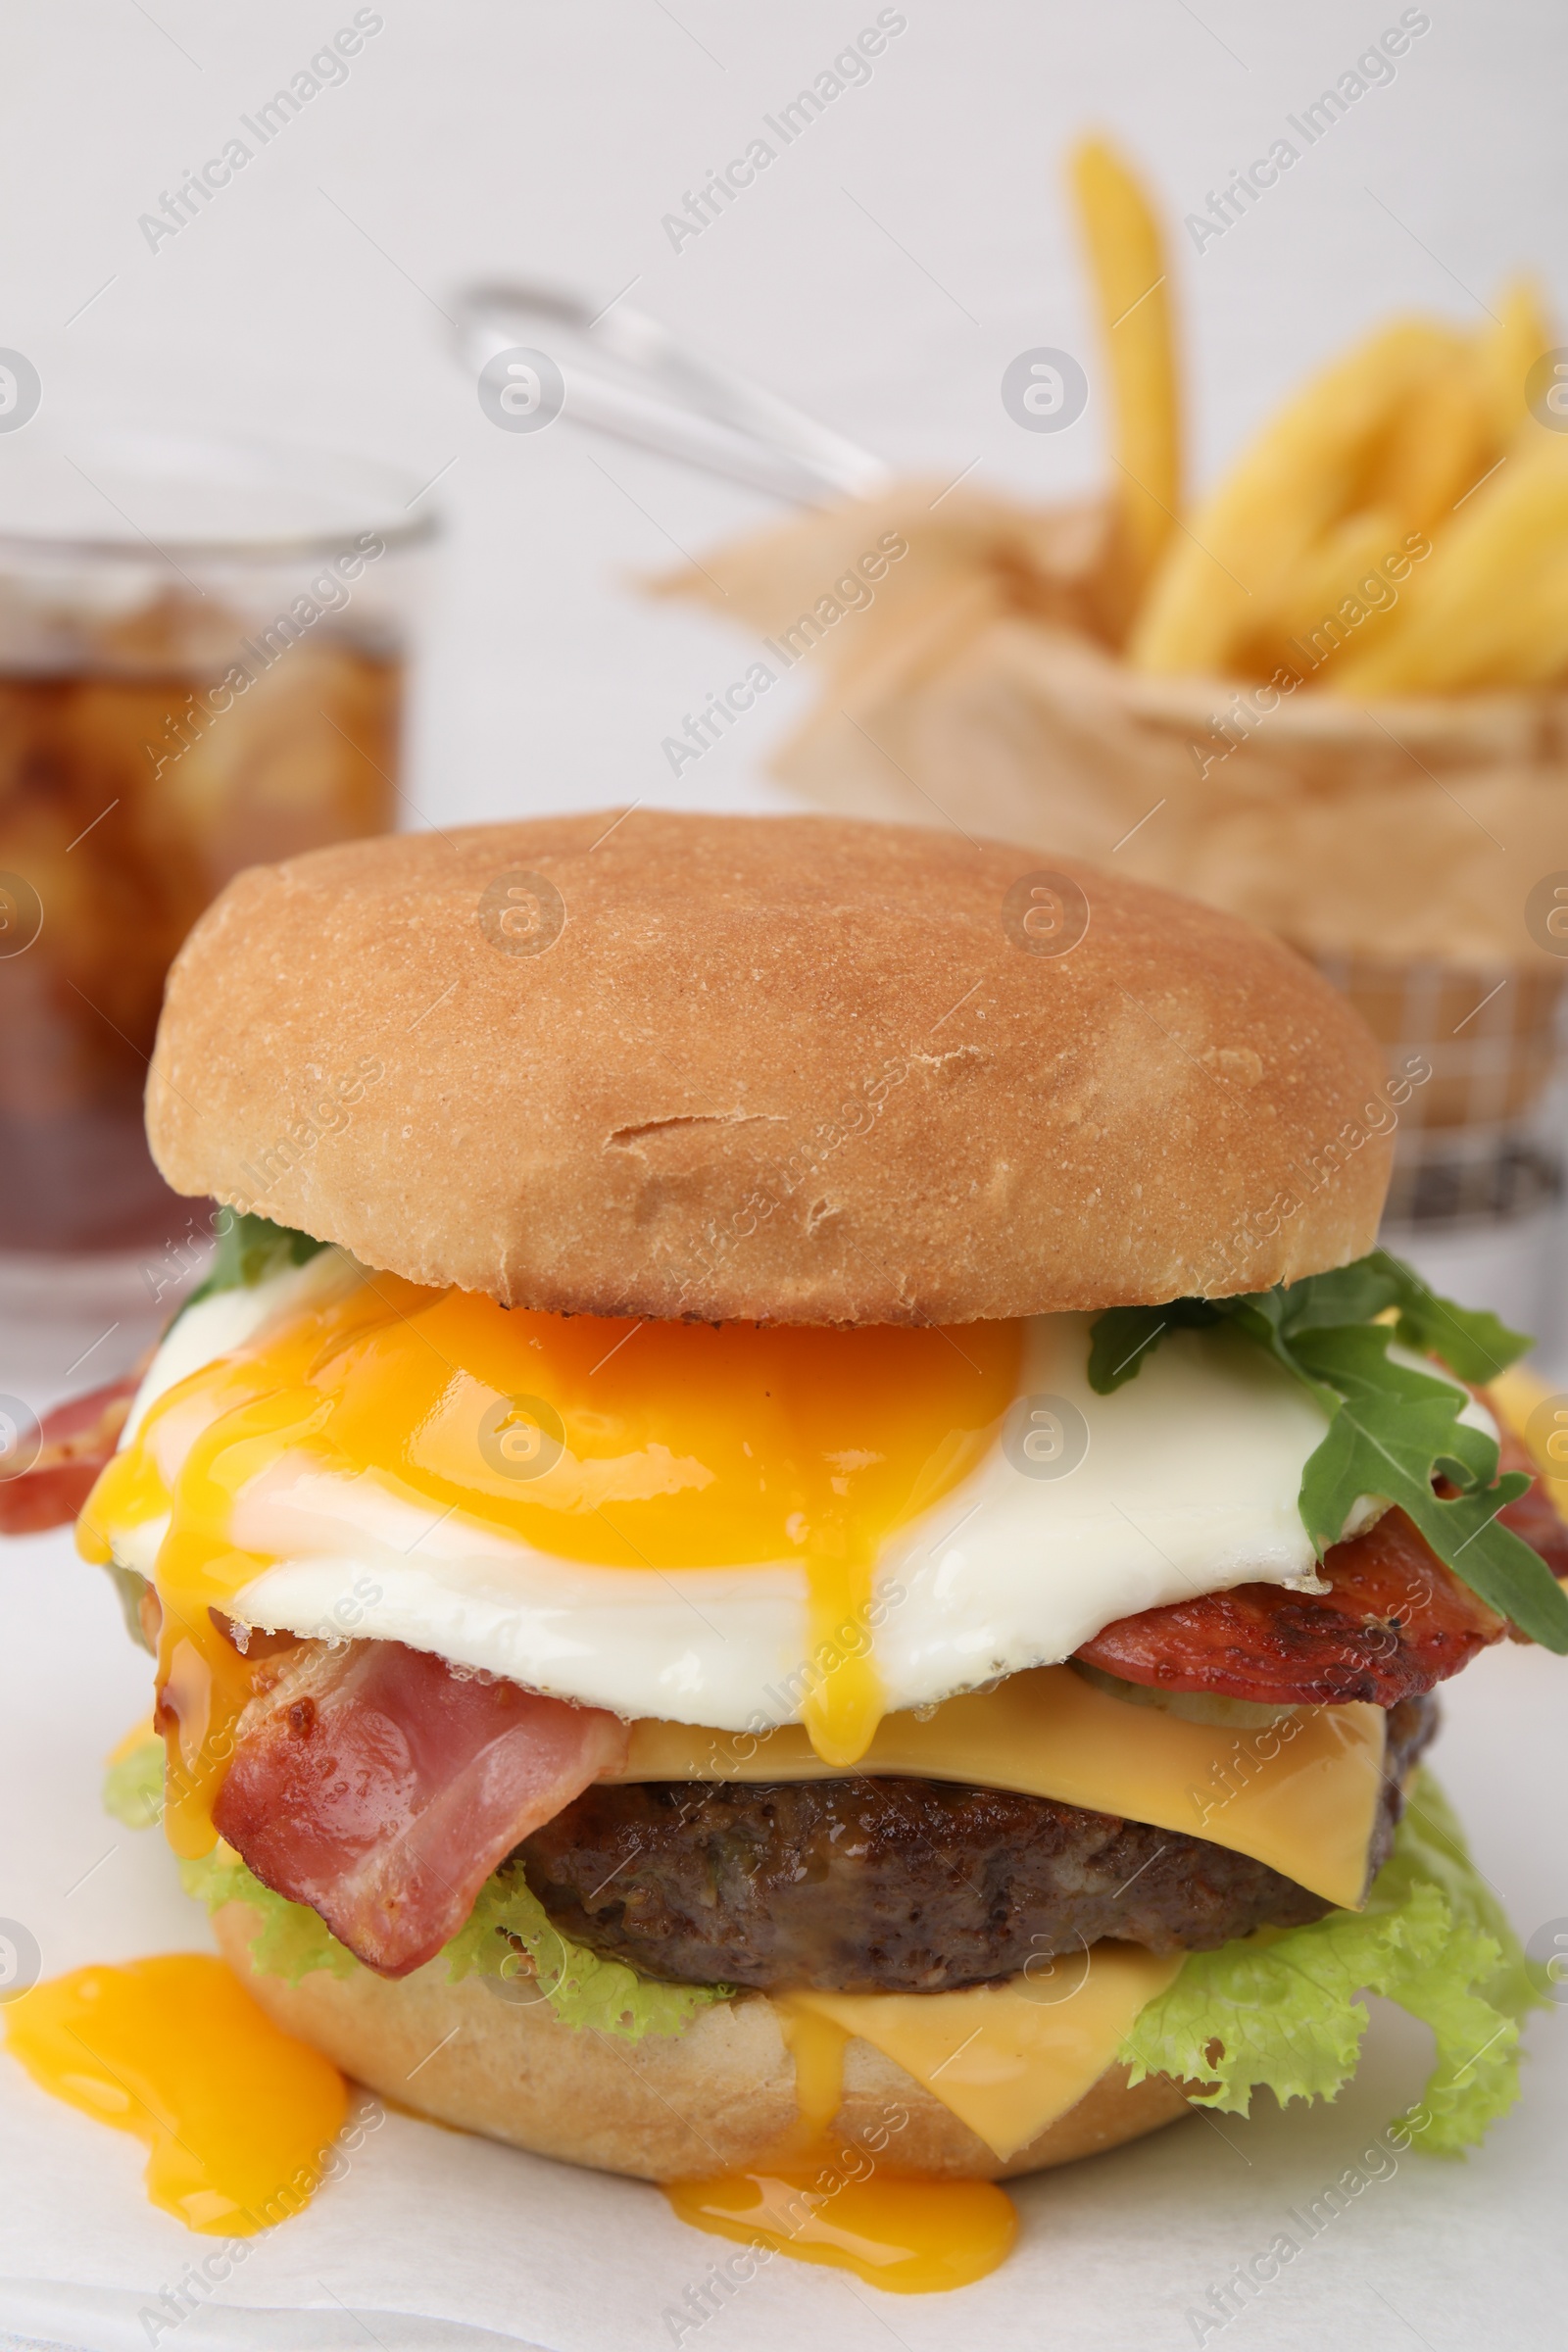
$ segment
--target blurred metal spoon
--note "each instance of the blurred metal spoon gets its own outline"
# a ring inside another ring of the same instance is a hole
[[[454,299],[457,355],[477,374],[502,354],[542,353],[560,373],[559,413],[567,419],[802,505],[827,505],[847,496],[872,496],[888,485],[892,473],[877,458],[729,368],[697,355],[653,318],[619,302],[598,310],[571,292],[523,281],[498,281],[464,287]],[[519,360],[510,370],[530,383],[525,399],[539,405],[538,372]]]

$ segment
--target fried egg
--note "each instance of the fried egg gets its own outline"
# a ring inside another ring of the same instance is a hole
[[[418,1288],[325,1249],[302,1267],[191,1305],[165,1339],[82,1524],[83,1548],[142,1572],[211,1668],[210,1613],[268,1634],[397,1641],[545,1692],[620,1713],[755,1733],[799,1720],[825,1760],[846,1767],[861,1757],[884,1711],[924,1707],[996,1678],[1063,1659],[1116,1618],[1250,1581],[1321,1590],[1297,1503],[1304,1465],[1326,1428],[1314,1400],[1252,1344],[1227,1327],[1168,1333],[1122,1388],[1100,1396],[1087,1382],[1091,1317],[1064,1313],[1006,1323],[842,1330],[656,1323],[507,1310],[480,1295]]]

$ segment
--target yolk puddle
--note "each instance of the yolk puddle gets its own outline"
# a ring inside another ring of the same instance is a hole
[[[249,2235],[297,2213],[317,2187],[346,2114],[345,2080],[328,2060],[274,2025],[221,1960],[202,1954],[173,1954],[117,1966],[88,1966],[36,1985],[5,2009],[6,2045],[40,2086],[97,2119],[144,2139],[150,2151],[145,2177],[149,2198],[194,2230],[221,2235]]]
[[[846,2178],[844,2166],[830,2157],[819,2167],[783,2166],[665,2185],[663,2192],[678,2218],[699,2229],[752,2245],[762,2244],[795,2259],[847,2269],[886,2291],[912,2293],[944,2291],[975,2281],[998,2268],[1011,2249],[1017,2230],[1017,2214],[1006,2194],[992,2181],[927,2180],[873,2171],[864,2179]],[[847,2163],[863,2160],[863,2152],[848,2150]]]
[[[875,1732],[883,1702],[872,1654],[876,1556],[891,1532],[936,1502],[982,1459],[1014,1394],[1021,1357],[1021,1327],[1007,1323],[839,1330],[649,1322],[503,1309],[484,1296],[427,1290],[379,1273],[170,1390],[99,1480],[78,1527],[84,1554],[107,1559],[115,1534],[171,1513],[154,1576],[163,1610],[158,1679],[170,1750],[169,1835],[183,1854],[210,1849],[212,1805],[254,1671],[212,1621],[270,1562],[233,1539],[236,1508],[249,1485],[287,1457],[297,1469],[370,1476],[441,1514],[457,1508],[556,1556],[632,1569],[686,1570],[795,1561],[806,1573],[808,1645],[793,1683],[817,1754],[840,1768],[858,1762]]]
[[[662,2185],[676,2216],[694,2227],[807,2261],[844,2268],[887,2291],[937,2292],[972,2282],[998,2268],[1016,2238],[1017,2213],[1004,2191],[989,2181],[936,2180],[906,2175],[883,2163],[873,2146],[835,2136],[830,2129],[842,2103],[844,2052],[849,2034],[823,2015],[773,1996],[796,2068],[797,2120],[769,2160],[734,2173]]]

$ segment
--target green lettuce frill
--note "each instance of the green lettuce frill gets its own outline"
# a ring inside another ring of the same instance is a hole
[[[1414,1784],[1392,1854],[1360,1912],[1338,1910],[1305,1927],[1260,1933],[1190,1958],[1173,1984],[1144,2009],[1118,2051],[1136,2081],[1157,2072],[1204,2086],[1193,2094],[1197,2103],[1247,2115],[1253,2088],[1266,2085],[1282,2103],[1296,2097],[1333,2099],[1353,2073],[1368,2020],[1363,1990],[1387,1996],[1433,2029],[1438,2055],[1417,2112],[1404,2122],[1414,2143],[1432,2154],[1456,2155],[1477,2142],[1518,2096],[1519,2019],[1540,1997],[1502,1909],[1471,1862],[1455,1818],[1429,1772]]]

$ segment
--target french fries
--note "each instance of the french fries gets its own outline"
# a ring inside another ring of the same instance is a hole
[[[1082,234],[1088,250],[1112,391],[1117,560],[1122,575],[1118,600],[1129,612],[1151,576],[1180,513],[1182,498],[1181,426],[1168,278],[1158,222],[1140,185],[1123,161],[1102,140],[1080,144],[1071,161],[1071,177]]]
[[[1249,665],[1270,674],[1282,664],[1292,663],[1291,641],[1309,634],[1345,599],[1348,584],[1364,581],[1399,544],[1400,522],[1391,510],[1380,507],[1353,513],[1332,527],[1315,549],[1309,552],[1276,603],[1272,629],[1259,635]]]
[[[1377,472],[1376,493],[1380,506],[1398,519],[1398,533],[1431,531],[1446,519],[1458,500],[1478,482],[1494,460],[1496,449],[1488,392],[1476,353],[1461,345],[1412,398],[1408,412],[1395,420]]]
[[[1167,552],[1131,634],[1127,653],[1135,665],[1158,673],[1232,672],[1249,643],[1269,637],[1305,565],[1321,561],[1325,542],[1360,499],[1369,468],[1398,420],[1460,340],[1450,329],[1411,319],[1381,331],[1299,392],[1247,453]]]
[[[1398,613],[1392,616],[1376,642],[1348,650],[1332,679],[1337,692],[1364,698],[1540,683],[1568,667],[1568,443],[1544,433],[1506,456],[1490,478],[1449,521],[1425,568],[1413,576]]]
[[[1529,371],[1551,346],[1551,329],[1534,285],[1514,280],[1479,332],[1414,317],[1370,335],[1287,401],[1214,491],[1190,514],[1182,512],[1179,389],[1166,270],[1157,223],[1131,171],[1102,141],[1087,141],[1072,157],[1071,183],[1090,261],[1113,394],[1114,521],[1102,605],[1132,665],[1153,673],[1271,678],[1283,665],[1302,684],[1359,698],[1475,691],[1568,680],[1568,433],[1548,432],[1526,401]]]
[[[1525,380],[1534,362],[1552,346],[1553,338],[1538,293],[1531,280],[1518,279],[1503,290],[1495,324],[1482,332],[1478,345],[1478,361],[1486,390],[1494,438],[1499,447],[1506,446],[1526,420]]]

